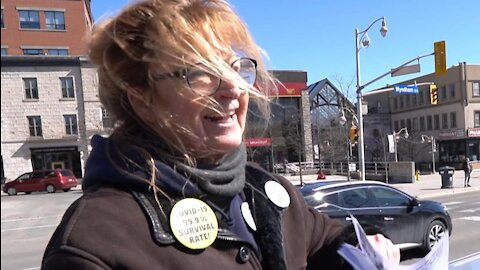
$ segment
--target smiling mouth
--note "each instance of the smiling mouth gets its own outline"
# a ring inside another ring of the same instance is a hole
[[[215,123],[228,123],[232,121],[236,114],[235,111],[231,111],[233,112],[230,112],[226,115],[215,115],[205,116],[204,119],[206,119],[208,121]]]

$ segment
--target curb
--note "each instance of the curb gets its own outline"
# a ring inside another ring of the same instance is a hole
[[[414,197],[421,199],[422,199],[445,196],[453,194],[458,194],[475,192],[476,191],[480,191],[480,187],[473,187],[469,188],[457,188],[445,189],[444,191],[440,191],[435,193],[427,194],[420,194]]]

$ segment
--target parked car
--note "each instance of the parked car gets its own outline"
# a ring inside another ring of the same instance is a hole
[[[56,169],[54,170],[44,170],[25,173],[21,175],[14,180],[6,183],[3,188],[3,191],[9,195],[15,195],[19,192],[25,192],[27,195],[34,191],[46,191],[49,193],[53,193],[57,190],[62,190],[66,192],[78,185],[77,179],[71,170],[63,169]]]
[[[324,213],[347,224],[351,221],[350,214],[357,218],[367,233],[382,233],[402,250],[420,248],[427,254],[440,238],[447,232],[452,234],[452,222],[446,207],[439,202],[426,200],[420,200],[389,185],[380,182],[370,181],[354,181],[326,180],[313,183],[309,183],[297,187],[303,194],[307,204]]]

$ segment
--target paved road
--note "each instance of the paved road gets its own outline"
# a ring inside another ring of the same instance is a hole
[[[37,193],[29,195],[7,196],[1,196],[1,269],[18,270],[35,270],[39,268],[43,252],[55,228],[59,222],[63,213],[70,204],[82,194],[78,189],[67,193],[60,192],[55,194]],[[454,229],[450,242],[450,255],[448,259],[452,260],[480,251],[480,229],[480,192],[473,192],[433,198],[446,204],[452,216]],[[411,264],[415,259],[405,261]]]
[[[32,193],[31,195],[1,196],[1,269],[10,270],[30,270],[39,269],[44,250],[54,230],[60,221],[63,214],[68,206],[82,194],[79,190],[73,190],[67,193],[59,192],[54,194],[40,193]]]
[[[431,199],[439,201],[446,205],[452,218],[453,230],[449,243],[449,261],[455,260],[480,251],[480,225],[480,192],[474,192],[458,194],[451,196],[444,196],[433,198]],[[401,255],[407,258],[411,258],[416,256],[410,252],[405,252]],[[401,264],[411,264],[419,259],[409,259]]]

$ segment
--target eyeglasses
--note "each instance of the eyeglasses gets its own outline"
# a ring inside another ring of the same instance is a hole
[[[154,75],[153,79],[160,80],[182,78],[185,80],[191,90],[202,96],[210,96],[216,93],[220,87],[222,80],[217,76],[197,66],[191,66],[193,67],[169,73]],[[248,85],[253,86],[256,80],[257,72],[257,61],[250,58],[237,58],[231,65],[232,69],[242,77]]]

